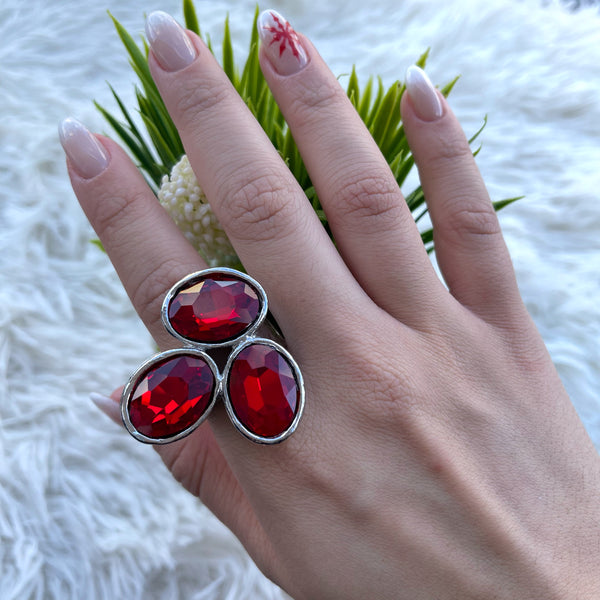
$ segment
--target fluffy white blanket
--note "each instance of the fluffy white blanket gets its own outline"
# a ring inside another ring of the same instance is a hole
[[[151,340],[133,312],[105,255],[89,243],[92,233],[69,187],[55,128],[62,117],[73,114],[98,131],[108,128],[91,104],[92,97],[112,107],[106,79],[131,103],[133,76],[105,10],[109,8],[132,31],[142,31],[144,11],[161,8],[181,17],[180,1],[44,0],[1,0],[0,11],[0,599],[232,599],[283,598],[282,593],[262,577],[231,534],[173,481],[156,455],[110,422],[87,400],[90,391],[111,392],[152,350]],[[596,8],[570,13],[555,2],[500,0],[380,0],[368,3],[356,0],[275,0],[273,5],[313,39],[336,73],[347,73],[354,61],[361,76],[380,73],[386,82],[402,77],[406,67],[428,46],[432,47],[429,73],[438,84],[463,74],[450,99],[468,134],[477,130],[485,113],[490,115],[478,160],[494,199],[524,194],[527,198],[504,211],[501,218],[525,300],[543,336],[566,386],[594,441],[600,447],[600,312],[599,291],[600,232],[600,18]],[[255,0],[202,0],[198,5],[202,27],[218,45],[225,13],[229,10],[238,53],[245,50]]]

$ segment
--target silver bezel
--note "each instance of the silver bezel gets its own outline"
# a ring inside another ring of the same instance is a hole
[[[270,445],[280,443],[286,439],[296,430],[304,409],[305,396],[304,383],[300,368],[289,352],[282,346],[271,340],[266,338],[250,338],[234,348],[225,366],[222,380],[221,391],[226,409],[231,421],[239,432],[252,441],[256,443]],[[276,437],[266,438],[255,434],[248,430],[240,421],[235,413],[230,400],[228,389],[228,382],[231,371],[231,366],[236,358],[243,349],[254,344],[265,345],[273,348],[283,355],[292,368],[293,373],[299,392],[298,404],[295,416],[289,427],[283,432]]]
[[[154,445],[167,444],[182,439],[194,431],[198,426],[204,422],[214,407],[217,398],[221,392],[222,386],[222,378],[213,359],[204,352],[197,349],[186,347],[162,352],[145,361],[130,377],[123,391],[121,399],[121,414],[124,426],[133,437],[141,442]],[[210,403],[201,417],[189,427],[176,435],[166,438],[151,438],[139,432],[131,422],[128,409],[131,397],[141,377],[157,363],[179,355],[195,356],[203,359],[212,371],[215,383]]]
[[[262,287],[255,279],[239,271],[233,269],[222,267],[217,267],[203,270],[190,274],[176,283],[169,291],[165,297],[161,310],[161,319],[167,331],[173,336],[184,343],[187,347],[191,346],[205,350],[211,348],[216,348],[232,346],[244,341],[252,336],[265,319],[268,311],[268,303],[266,293]],[[260,312],[249,328],[237,337],[223,342],[209,343],[205,343],[184,337],[173,328],[168,317],[168,310],[170,302],[181,289],[185,287],[190,287],[196,280],[200,280],[212,274],[216,273],[230,275],[234,278],[244,281],[257,291],[260,307]]]

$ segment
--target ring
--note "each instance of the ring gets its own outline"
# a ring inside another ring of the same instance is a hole
[[[285,348],[271,339],[256,336],[268,313],[268,303],[266,293],[259,283],[248,275],[229,268],[211,268],[188,275],[173,286],[166,295],[161,312],[162,321],[168,332],[181,342],[184,347],[159,353],[143,363],[131,376],[123,391],[121,399],[121,415],[125,427],[134,438],[144,443],[157,444],[171,443],[192,433],[209,415],[217,400],[221,399],[234,426],[246,437],[255,443],[272,444],[282,442],[296,430],[304,408],[305,396],[303,378],[297,363]],[[209,351],[227,347],[231,348],[222,373]]]

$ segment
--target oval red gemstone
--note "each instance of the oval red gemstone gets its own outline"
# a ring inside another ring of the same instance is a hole
[[[253,344],[244,348],[233,361],[228,379],[228,394],[233,411],[243,426],[253,434],[267,438],[278,436],[288,429],[293,421],[298,407],[300,391],[291,365],[285,357],[275,349],[263,344]]]
[[[134,389],[128,407],[129,417],[132,424],[138,431],[147,437],[155,439],[172,437],[185,430],[201,418],[210,404],[215,384],[215,379],[209,366],[202,358],[190,355],[179,355],[153,365],[143,376]]]
[[[174,330],[187,339],[201,343],[216,343],[225,342],[240,336],[254,323],[260,313],[261,305],[257,291],[247,282],[227,274],[215,273],[195,282],[189,287],[181,289],[172,299],[168,308],[168,318]]]

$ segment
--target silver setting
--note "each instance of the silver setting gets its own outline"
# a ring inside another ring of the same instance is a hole
[[[221,391],[226,409],[230,419],[236,428],[241,433],[247,438],[256,443],[269,445],[279,443],[285,440],[296,430],[304,409],[305,399],[305,391],[303,378],[299,366],[288,351],[282,346],[271,340],[266,338],[249,338],[234,348],[226,364],[222,381]],[[282,355],[287,361],[292,369],[298,390],[298,403],[296,409],[296,413],[292,422],[286,430],[277,436],[268,438],[256,435],[245,427],[238,418],[233,408],[229,394],[229,377],[231,373],[231,367],[233,363],[242,350],[251,345],[264,345],[274,349]]]
[[[264,321],[268,311],[268,303],[266,293],[260,284],[251,277],[234,269],[223,267],[217,267],[196,272],[184,277],[171,288],[164,299],[161,310],[161,317],[163,324],[168,332],[187,346],[203,349],[233,346],[252,336]],[[260,311],[252,324],[237,337],[222,342],[210,343],[205,343],[184,337],[173,328],[169,320],[168,311],[170,303],[182,288],[190,287],[203,279],[207,278],[212,274],[218,274],[229,275],[234,279],[242,280],[253,288],[257,293],[260,307]]]
[[[133,437],[139,441],[148,444],[159,445],[174,442],[188,435],[204,422],[214,407],[217,397],[221,393],[222,379],[214,360],[204,352],[193,348],[182,348],[162,352],[145,361],[131,376],[124,389],[121,398],[121,414],[124,426]],[[205,361],[209,367],[214,377],[214,386],[210,402],[202,416],[189,427],[176,435],[165,438],[151,438],[139,432],[131,422],[129,414],[129,405],[133,394],[140,381],[154,365],[167,359],[182,355],[198,357]]]
[[[240,433],[253,442],[268,445],[280,443],[286,439],[296,430],[304,409],[305,397],[304,382],[299,366],[284,346],[266,337],[255,337],[262,333],[282,337],[266,319],[268,308],[267,296],[261,285],[251,277],[234,269],[217,267],[195,272],[182,279],[171,288],[164,299],[161,310],[162,322],[169,333],[182,342],[184,347],[159,353],[146,361],[133,373],[123,391],[121,399],[121,414],[124,425],[131,435],[140,442],[156,445],[170,443],[181,439],[193,432],[199,425],[205,421],[215,405],[218,396],[222,397],[227,412],[233,424]],[[198,357],[205,361],[213,374],[215,384],[209,404],[202,416],[189,427],[176,435],[165,438],[150,438],[139,432],[131,422],[129,414],[129,405],[134,392],[140,381],[153,366],[170,358],[183,355]],[[227,388],[232,364],[242,350],[253,344],[268,346],[280,353],[290,366],[298,389],[298,400],[293,421],[287,429],[279,435],[267,438],[254,434],[245,427],[235,414]],[[260,312],[250,326],[237,337],[224,342],[210,343],[202,343],[182,336],[172,327],[168,317],[168,310],[170,302],[181,289],[192,285],[212,274],[224,274],[245,282],[257,292],[260,305]],[[205,351],[223,347],[232,347],[222,375],[215,362]]]

